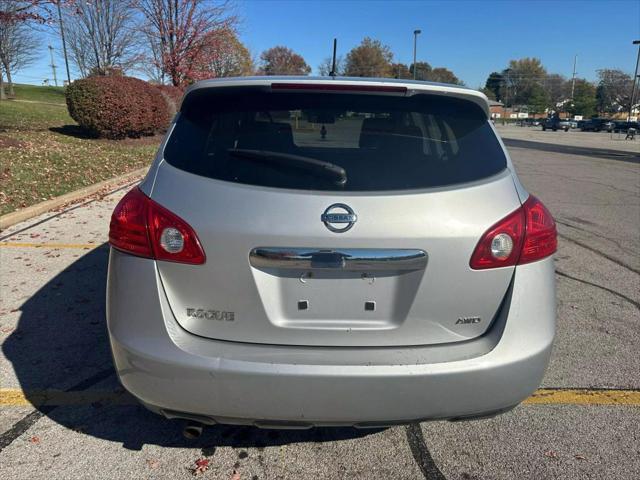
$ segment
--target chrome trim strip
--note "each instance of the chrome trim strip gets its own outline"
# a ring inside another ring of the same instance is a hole
[[[251,266],[258,268],[276,268],[296,270],[303,270],[326,269],[350,271],[407,271],[424,269],[427,264],[427,254],[421,249],[360,249],[356,248],[336,249],[303,248],[297,247],[258,247],[251,250],[249,257]]]

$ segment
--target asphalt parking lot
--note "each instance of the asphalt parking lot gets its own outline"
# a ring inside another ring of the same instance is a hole
[[[552,139],[565,133],[545,132],[546,139],[518,138],[529,143],[509,147],[521,179],[528,189],[544,201],[557,219],[560,241],[556,261],[558,285],[558,329],[554,353],[540,392],[519,407],[497,418],[463,423],[433,422],[378,430],[316,429],[305,431],[281,431],[223,426],[209,427],[196,442],[182,438],[182,423],[164,420],[139,407],[119,386],[112,367],[104,319],[108,216],[125,189],[59,213],[51,213],[14,226],[0,234],[0,461],[4,478],[191,478],[199,460],[203,478],[232,479],[320,478],[449,479],[521,479],[525,478],[600,479],[639,479],[640,473],[640,141],[620,147],[586,145],[592,152],[558,148],[580,146]],[[620,156],[598,153],[597,149],[622,152]],[[534,145],[543,140],[556,147]]]

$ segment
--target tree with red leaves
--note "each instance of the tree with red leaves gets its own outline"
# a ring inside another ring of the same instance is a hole
[[[205,57],[207,52],[217,50],[208,48],[215,32],[220,32],[235,28],[238,18],[233,15],[228,1],[215,2],[207,0],[137,0],[137,4],[146,19],[143,29],[150,42],[151,60],[167,79],[175,86],[185,86],[201,76],[201,64],[207,61]]]
[[[305,61],[303,57],[287,47],[283,46],[276,46],[265,51],[260,55],[261,64],[259,73],[265,75],[307,75],[311,72],[311,68]]]

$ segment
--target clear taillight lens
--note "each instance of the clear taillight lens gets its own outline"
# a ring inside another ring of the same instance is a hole
[[[181,252],[184,248],[184,237],[181,232],[177,229],[172,227],[168,227],[163,229],[160,238],[160,245],[167,253],[176,254]]]
[[[522,206],[494,225],[482,236],[475,249],[470,261],[470,267],[477,270],[517,265],[532,262],[546,257],[554,253],[557,248],[557,235],[555,223],[551,214],[537,198],[531,195]]]
[[[109,234],[109,242],[115,248],[138,256],[174,262],[194,264],[204,264],[206,259],[205,255],[195,231],[182,219],[146,196],[140,189],[136,187],[127,193],[117,205],[112,215]]]

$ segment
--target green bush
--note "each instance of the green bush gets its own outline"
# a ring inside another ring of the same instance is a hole
[[[66,101],[70,116],[84,129],[96,136],[117,139],[128,137],[136,138],[142,136],[151,135],[165,130],[170,120],[170,115],[167,103],[159,90],[147,82],[135,78],[114,76],[108,77],[95,76],[73,82],[66,90]]]

